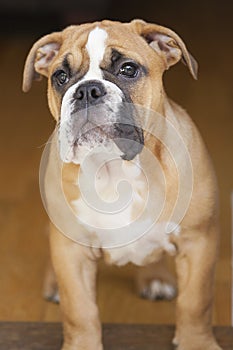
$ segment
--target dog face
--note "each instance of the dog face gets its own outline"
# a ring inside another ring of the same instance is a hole
[[[133,83],[137,83],[143,75],[143,67],[131,58],[125,57],[111,45],[111,41],[107,45],[108,34],[106,30],[96,27],[88,32],[85,47],[80,50],[81,60],[81,66],[73,68],[74,72],[79,72],[80,76],[72,77],[72,73],[71,63],[68,61],[70,54],[66,54],[65,62],[62,62],[62,66],[57,66],[52,76],[51,87],[51,91],[57,94],[64,94],[61,104],[61,124],[59,136],[61,154],[62,160],[69,161],[79,162],[83,150],[98,147],[100,144],[105,147],[110,147],[113,141],[121,153],[122,158],[130,160],[136,156],[141,150],[143,146],[143,133],[136,118],[136,114],[133,107],[134,106],[130,91]],[[83,62],[88,62],[87,67],[83,67]]]
[[[196,77],[196,63],[187,50],[181,39],[172,31],[163,27],[146,23],[140,20],[135,20],[128,24],[108,21],[69,27],[62,32],[51,34],[39,40],[33,47],[27,59],[24,76],[24,91],[30,89],[31,81],[42,75],[48,77],[48,93],[50,110],[57,121],[60,156],[63,162],[80,163],[83,155],[87,151],[100,145],[107,149],[114,147],[123,159],[130,160],[140,153],[143,147],[145,136],[141,125],[143,116],[138,115],[136,106],[141,106],[158,112],[163,100],[162,74],[165,70],[183,58],[193,76]]]

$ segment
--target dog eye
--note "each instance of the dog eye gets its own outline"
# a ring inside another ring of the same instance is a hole
[[[131,78],[135,78],[136,77],[138,73],[138,69],[137,65],[131,62],[126,62],[128,63],[124,63],[120,69],[119,72],[120,75]]]
[[[61,86],[67,83],[69,80],[68,76],[66,72],[62,70],[58,70],[60,71],[55,72],[54,77],[55,78],[58,85]]]

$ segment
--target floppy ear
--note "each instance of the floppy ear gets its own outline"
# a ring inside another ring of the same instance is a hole
[[[59,32],[57,33],[53,33],[45,36],[40,39],[34,44],[29,53],[26,60],[24,69],[23,80],[23,84],[22,88],[24,92],[28,92],[30,90],[33,80],[40,80],[42,75],[48,77],[48,69],[59,50],[62,43],[62,36]]]
[[[141,20],[135,20],[130,23],[135,26],[137,31],[160,56],[164,59],[165,65],[165,69],[167,69],[181,60],[188,68],[190,72],[194,79],[197,79],[198,65],[196,61],[193,57],[188,51],[184,43],[180,37],[176,33],[169,29],[160,25],[152,24],[147,23]]]

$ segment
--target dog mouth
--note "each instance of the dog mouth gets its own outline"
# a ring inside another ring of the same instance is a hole
[[[75,139],[73,146],[73,150],[74,154],[78,155],[79,151],[83,149],[87,151],[91,151],[96,148],[108,150],[112,149],[111,144],[114,143],[117,147],[120,153],[121,158],[125,160],[132,160],[136,155],[140,153],[143,147],[143,141],[140,137],[141,130],[134,126],[129,125],[115,124],[111,125],[97,126],[89,122],[84,125],[82,129],[82,133]]]
[[[84,146],[87,148],[91,149],[95,147],[99,144],[103,144],[107,142],[111,139],[111,128],[107,126],[104,126],[96,125],[90,122],[87,122],[82,128],[81,132],[78,135],[75,140],[74,145],[76,147],[80,147]]]
[[[123,104],[117,105],[114,111],[107,104],[102,104],[93,108],[78,110],[72,110],[71,115],[59,128],[60,134],[60,147],[61,159],[67,162],[79,162],[86,155],[96,149],[94,152],[106,149],[108,153],[112,149],[116,150],[118,155],[125,160],[132,160],[136,155],[140,153],[144,145],[143,129],[134,121],[134,112],[133,108]]]

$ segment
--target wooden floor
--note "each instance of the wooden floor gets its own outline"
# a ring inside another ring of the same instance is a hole
[[[142,325],[136,324],[132,325],[120,324],[103,324],[103,344],[105,350],[150,350],[155,349],[155,343],[158,350],[173,350],[172,341],[174,334],[174,326],[168,325]],[[0,349],[9,350],[17,350],[21,349],[28,350],[58,350],[62,343],[62,328],[60,323],[30,322],[0,322]],[[216,339],[223,350],[232,350],[233,338],[233,334],[232,327],[215,327],[214,332]]]
[[[0,38],[1,44],[0,66],[1,70],[1,107],[0,152],[1,165],[0,180],[0,223],[1,227],[0,242],[0,320],[11,321],[60,321],[59,306],[44,301],[41,296],[43,278],[48,251],[46,234],[47,228],[47,217],[41,202],[38,183],[38,170],[43,147],[51,132],[54,125],[46,104],[46,83],[35,83],[29,94],[21,93],[21,77],[25,56],[34,39],[33,35],[12,37]],[[193,82],[185,68],[181,65],[167,73],[165,80],[169,94],[186,108],[200,128],[212,156],[219,182],[220,192],[222,234],[220,255],[217,269],[213,322],[218,325],[229,325],[231,321],[231,223],[230,198],[233,187],[233,175],[232,152],[233,148],[232,87],[233,76],[232,72],[233,62],[230,33],[218,31],[204,30],[202,36],[191,33],[188,29],[182,35],[190,44],[201,65],[199,82]],[[175,302],[150,302],[136,297],[133,279],[134,269],[131,265],[121,269],[114,267],[105,267],[101,262],[98,280],[98,300],[102,322],[139,323],[174,323]],[[213,21],[211,29],[215,28]]]

